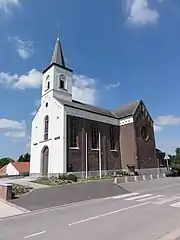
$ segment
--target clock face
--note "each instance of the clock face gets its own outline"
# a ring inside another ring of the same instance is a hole
[[[60,74],[60,80],[65,81],[66,80],[66,76],[64,74]]]

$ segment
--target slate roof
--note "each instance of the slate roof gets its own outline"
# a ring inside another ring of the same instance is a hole
[[[58,37],[56,41],[56,42],[53,54],[51,63],[53,63],[57,64],[62,67],[65,67],[65,63],[62,49],[59,37]]]
[[[136,100],[138,101],[135,101],[125,105],[119,107],[114,110],[113,109],[113,113],[118,117],[116,118],[123,118],[128,116],[132,116],[135,112],[141,101],[140,100]]]
[[[98,107],[80,102],[75,100],[69,101],[68,101],[61,99],[56,98],[56,100],[60,102],[62,104],[66,106],[83,110],[98,114],[114,118],[118,118],[119,119],[123,118],[127,116],[132,116],[134,113],[140,102],[141,101],[136,101],[118,108],[114,110],[110,110]]]

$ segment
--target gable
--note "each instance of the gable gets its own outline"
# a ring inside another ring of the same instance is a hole
[[[147,117],[149,121],[153,123],[153,121],[144,103],[142,102],[144,101],[140,101],[140,102],[134,113],[134,117],[135,121],[140,115],[142,116],[146,116]]]

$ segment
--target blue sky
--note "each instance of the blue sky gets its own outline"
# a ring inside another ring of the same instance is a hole
[[[107,108],[114,108],[120,105],[139,99],[143,100],[155,122],[156,138],[157,147],[171,154],[175,148],[180,145],[180,116],[179,99],[180,77],[180,4],[179,0],[76,0],[50,0],[37,1],[27,0],[0,0],[0,83],[0,144],[1,148],[0,157],[9,156],[15,158],[29,150],[30,132],[31,121],[34,113],[39,103],[41,83],[41,71],[49,65],[58,32],[58,23],[60,31],[60,36],[67,65],[74,70],[74,76],[73,97],[79,100]]]

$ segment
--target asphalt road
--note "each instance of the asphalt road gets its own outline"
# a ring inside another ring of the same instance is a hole
[[[178,232],[180,236],[180,229],[175,231],[174,238],[161,237],[180,226],[180,179],[164,179],[162,180],[158,180],[135,183],[124,184],[125,187],[132,191],[132,193],[126,193],[122,195],[118,195],[103,199],[97,199],[74,204],[72,206],[62,207],[57,207],[46,210],[36,211],[28,214],[0,220],[0,240],[19,240],[23,239],[44,240],[48,240],[53,238],[53,240],[65,239],[69,239],[73,238],[75,240],[83,239],[90,240],[105,240],[114,239],[139,240],[178,239]]]
[[[25,208],[29,210],[37,210],[67,204],[83,201],[93,199],[97,199],[121,194],[128,193],[128,190],[127,190],[122,187],[118,187],[113,184],[113,180],[105,180],[101,181],[97,181],[68,185],[63,185],[58,187],[54,187],[39,189],[35,189],[34,191],[27,195],[25,195],[17,199],[12,200],[11,202],[21,207]]]

